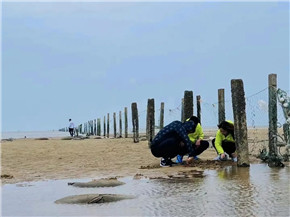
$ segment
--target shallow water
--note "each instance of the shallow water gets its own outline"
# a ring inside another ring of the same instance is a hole
[[[97,188],[79,188],[67,185],[67,183],[77,181],[84,182],[91,181],[91,179],[73,180],[65,180],[22,183],[14,185],[6,185],[2,186],[2,215],[7,216],[121,216],[221,216],[290,216],[289,208],[290,202],[289,185],[290,171],[289,167],[281,168],[270,168],[266,165],[262,164],[255,164],[248,168],[239,168],[235,166],[230,166],[217,171],[209,170],[204,173],[205,176],[201,178],[185,179],[147,179],[135,180],[131,177],[120,178],[119,180],[127,184],[115,187]],[[66,204],[56,204],[53,202],[64,197],[78,194],[116,194],[135,195],[135,199],[126,200],[103,204],[76,205]]]

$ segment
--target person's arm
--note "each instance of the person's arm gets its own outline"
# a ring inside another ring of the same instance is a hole
[[[223,147],[222,149],[222,144],[223,136],[221,132],[220,131],[219,129],[216,134],[215,143],[216,151],[217,149],[218,154],[223,154],[224,152]]]
[[[183,142],[186,146],[189,154],[188,157],[193,157],[195,153],[195,152],[192,146],[192,143],[189,138],[187,134],[187,132],[183,126],[181,122],[179,124],[175,125],[175,130],[178,135],[179,135]]]
[[[200,124],[198,124],[197,127],[198,132],[199,136],[199,138],[197,139],[203,140],[204,136],[203,130]]]

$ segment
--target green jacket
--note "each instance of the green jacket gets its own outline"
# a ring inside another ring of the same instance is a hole
[[[220,131],[219,129],[216,134],[215,142],[215,146],[217,150],[218,154],[220,154],[224,153],[224,151],[222,147],[222,142],[224,141],[235,142],[235,141],[232,135],[230,134],[229,134],[225,137]],[[230,123],[233,124],[233,122],[229,120],[226,121]]]
[[[202,127],[201,126],[199,122],[198,125],[197,125],[194,133],[192,133],[188,134],[190,140],[194,145],[198,139],[203,139],[204,137],[204,135]]]

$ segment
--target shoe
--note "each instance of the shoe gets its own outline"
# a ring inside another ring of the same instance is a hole
[[[171,165],[169,161],[167,159],[161,158],[160,166],[163,167],[170,167]],[[171,160],[170,159],[170,161],[171,161]]]
[[[219,161],[224,161],[228,160],[228,158],[226,154],[225,156],[222,160],[219,154],[216,158],[213,159]]]
[[[237,162],[237,157],[235,157],[233,158],[232,159],[233,162]]]
[[[196,156],[194,156],[194,160],[198,160],[200,159]]]
[[[161,158],[160,166],[163,167],[172,167],[170,166],[175,165],[178,164],[174,162],[170,159],[167,159]]]
[[[212,160],[220,161],[221,159],[220,160],[220,155],[217,156],[217,157]]]
[[[177,155],[176,163],[183,163],[183,156],[181,155]]]

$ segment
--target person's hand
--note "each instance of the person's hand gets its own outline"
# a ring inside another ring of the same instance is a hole
[[[221,159],[224,159],[225,157],[225,153],[222,153],[220,156]]]
[[[186,161],[187,165],[191,163],[192,162],[194,158],[192,157],[188,157],[188,159]]]
[[[195,144],[196,146],[200,146],[200,144],[201,140],[199,139],[198,139]]]

